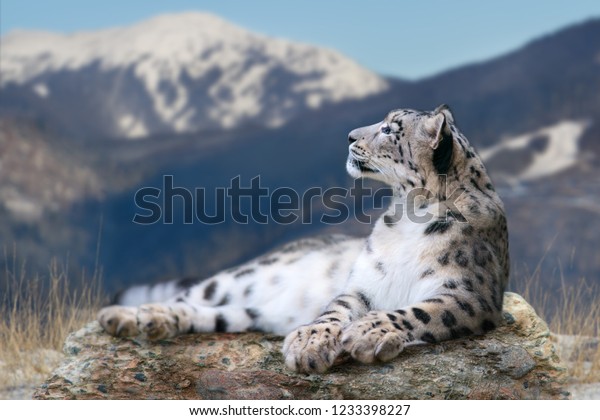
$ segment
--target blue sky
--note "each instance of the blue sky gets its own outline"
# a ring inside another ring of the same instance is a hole
[[[557,1],[505,0],[501,2],[466,0],[443,1],[439,0],[418,1],[386,0],[304,0],[300,1],[270,0],[236,1],[216,0],[197,1],[185,0],[111,0],[93,1],[71,0],[0,0],[0,33],[4,34],[14,29],[41,29],[68,33],[130,24],[158,14],[191,10],[209,11],[248,29],[270,35],[334,48],[368,68],[386,75],[415,79],[467,63],[484,60],[512,50],[537,37],[592,17],[600,17],[600,0]]]

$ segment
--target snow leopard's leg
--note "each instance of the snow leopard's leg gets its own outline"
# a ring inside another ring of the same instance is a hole
[[[371,306],[369,299],[361,292],[339,295],[328,305],[324,312],[311,323],[300,327],[286,336],[283,346],[283,352],[286,365],[288,369],[308,373],[318,372],[322,373],[332,366],[335,360],[342,350],[341,339],[343,328],[369,311]]]
[[[355,359],[365,363],[372,363],[378,360],[388,361],[394,358],[409,344],[432,343],[477,334],[482,334],[495,328],[501,321],[501,303],[489,302],[482,296],[444,294],[428,299],[418,304],[393,311],[370,311],[366,316],[347,325],[342,334],[342,347]]]
[[[98,317],[100,323],[107,332],[116,336],[136,336],[144,333],[149,340],[157,340],[175,337],[182,334],[204,332],[243,332],[255,329],[256,321],[261,315],[256,309],[239,307],[234,305],[214,306],[207,306],[181,301],[175,301],[164,303],[146,304],[138,307],[110,306],[101,310]]]
[[[111,335],[125,337],[137,336],[143,333],[150,339],[156,340],[194,332],[229,331],[241,332],[253,328],[257,311],[246,307],[243,300],[239,295],[244,293],[239,286],[240,275],[236,278],[234,274],[225,272],[207,279],[195,278],[186,278],[153,285],[135,286],[127,290],[115,299],[119,304],[106,307],[99,312],[98,319],[103,328]],[[237,305],[231,304],[238,301]]]

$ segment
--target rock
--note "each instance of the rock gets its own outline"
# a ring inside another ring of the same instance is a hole
[[[68,337],[64,347],[67,359],[33,395],[38,399],[565,399],[569,394],[562,388],[566,378],[566,371],[559,359],[547,326],[521,296],[511,293],[505,293],[505,324],[484,336],[450,341],[435,345],[415,346],[408,349],[392,362],[366,366],[355,362],[338,365],[324,375],[306,375],[289,372],[284,368],[280,351],[282,338],[258,333],[187,335],[171,340],[154,343],[133,339],[117,339],[104,334],[97,323],[93,322]]]

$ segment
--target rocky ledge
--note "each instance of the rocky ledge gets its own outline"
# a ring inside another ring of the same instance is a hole
[[[504,300],[504,324],[488,335],[451,341],[435,345],[417,346],[408,349],[392,362],[374,365],[364,365],[354,362],[338,365],[324,375],[305,375],[289,372],[284,368],[280,351],[282,338],[258,333],[189,335],[155,343],[132,339],[119,339],[105,335],[96,321],[67,337],[64,349],[67,356],[62,364],[45,383],[36,390],[33,398],[42,399],[563,399],[569,396],[563,387],[566,377],[566,370],[560,361],[546,324],[523,298],[513,293],[506,293]]]

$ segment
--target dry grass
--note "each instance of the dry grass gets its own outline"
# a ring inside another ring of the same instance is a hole
[[[589,383],[600,382],[600,285],[592,284],[582,279],[576,284],[567,284],[561,276],[562,282],[560,289],[552,291],[546,288],[543,281],[538,273],[534,273],[521,287],[517,287],[517,291],[535,308],[537,313],[547,322],[552,332],[565,337],[559,337],[559,349],[563,350],[561,355],[566,363],[573,381],[579,383]]]
[[[52,264],[46,277],[35,276],[32,278],[26,274],[24,263],[19,268],[13,259],[12,266],[4,274],[3,283],[0,288],[3,293],[0,300],[0,389],[8,390],[40,382],[55,368],[59,360],[63,342],[68,334],[93,319],[104,298],[102,294],[98,274],[93,274],[88,280],[84,274],[81,281],[77,281],[77,288],[72,285],[67,275],[68,269],[60,269],[57,263]]]

